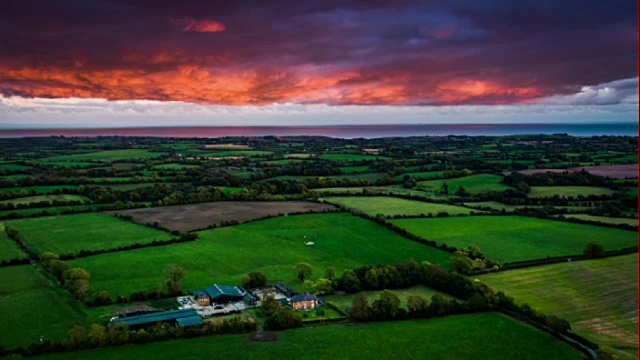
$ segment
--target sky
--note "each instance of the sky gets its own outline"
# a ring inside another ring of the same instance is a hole
[[[638,1],[553,0],[523,1],[491,0],[410,1],[346,0],[289,1],[285,0],[223,1],[103,0],[10,0],[2,2],[0,14],[0,128],[57,127],[308,125],[363,124],[638,121]]]

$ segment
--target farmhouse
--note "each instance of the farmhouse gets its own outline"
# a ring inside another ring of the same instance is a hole
[[[199,326],[205,324],[195,309],[189,308],[191,309],[183,309],[145,314],[141,315],[116,318],[112,319],[109,323],[109,325],[120,324],[127,324],[130,329],[134,330],[154,325],[161,322],[172,324],[183,327]]]
[[[202,306],[209,306],[215,303],[220,304],[235,301],[242,301],[248,293],[241,287],[237,286],[231,286],[214,284],[204,289],[200,290],[194,292],[199,304]]]
[[[295,310],[310,310],[316,308],[318,305],[318,298],[314,295],[308,292],[303,293],[305,294],[301,294],[294,296],[291,300],[291,307]]]

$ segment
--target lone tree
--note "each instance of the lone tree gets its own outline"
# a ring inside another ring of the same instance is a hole
[[[310,277],[312,273],[313,268],[310,264],[303,262],[299,262],[294,268],[296,275],[301,282],[304,282],[305,278]]]
[[[168,277],[168,281],[167,283],[169,291],[169,295],[173,296],[178,295],[182,295],[182,287],[181,282],[180,284],[181,279],[185,277],[186,273],[183,268],[174,264],[170,264],[166,269],[166,273]]]
[[[325,271],[325,278],[332,281],[335,279],[336,271],[335,267],[327,267]]]
[[[267,280],[267,276],[260,272],[252,272],[242,276],[242,285],[247,288],[254,288],[266,286]]]
[[[606,252],[605,248],[599,243],[594,241],[587,243],[585,250],[584,249],[584,254],[592,258],[600,258],[604,256]]]
[[[462,197],[467,197],[471,195],[469,191],[463,186],[459,186],[456,190],[455,195]]]
[[[449,193],[449,185],[447,181],[444,181],[441,188],[441,192],[444,194],[448,195]]]

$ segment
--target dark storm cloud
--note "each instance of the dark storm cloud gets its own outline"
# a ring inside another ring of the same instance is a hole
[[[31,97],[81,97],[85,98],[174,100],[212,104],[240,105],[279,102],[342,104],[505,104],[580,93],[582,88],[637,77],[637,2],[631,1],[474,1],[417,2],[413,1],[261,1],[219,2],[188,0],[179,2],[169,1],[10,1],[4,3],[0,16],[0,84],[1,94]]]

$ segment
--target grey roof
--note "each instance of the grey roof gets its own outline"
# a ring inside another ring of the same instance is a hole
[[[196,310],[192,308],[187,309],[182,309],[141,315],[114,319],[110,322],[115,323],[125,323],[129,326],[137,326],[141,325],[157,323],[159,322],[177,320],[181,318],[186,318],[190,317],[199,316]]]
[[[305,293],[294,296],[291,300],[292,303],[305,301],[316,300],[317,302],[318,298],[315,295],[308,292],[305,292]]]

